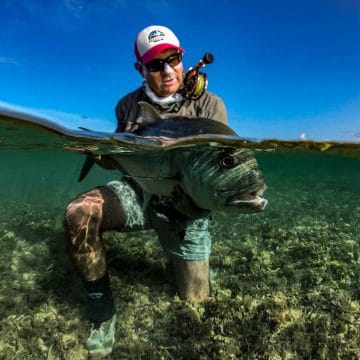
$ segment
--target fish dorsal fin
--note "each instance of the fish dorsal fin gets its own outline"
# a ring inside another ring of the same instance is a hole
[[[157,123],[161,118],[160,114],[157,111],[152,105],[148,103],[143,101],[139,101],[138,103],[141,109],[140,114],[136,122],[140,124],[147,124],[145,125],[153,124]]]

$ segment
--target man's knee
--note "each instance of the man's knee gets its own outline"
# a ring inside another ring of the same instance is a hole
[[[66,230],[70,230],[71,228],[75,227],[80,224],[82,219],[85,217],[89,217],[90,213],[90,208],[86,207],[81,203],[80,198],[78,198],[73,201],[69,203],[65,211],[65,226]]]
[[[104,200],[97,188],[81,195],[70,203],[67,207],[65,213],[65,227],[67,244],[70,257],[75,267],[84,280],[92,281],[104,275],[106,271],[106,264],[103,241],[100,232]]]
[[[100,193],[95,189],[87,193],[81,195],[70,203],[67,207],[65,213],[65,229],[67,234],[70,239],[76,237],[81,233],[85,236],[90,231],[98,231],[101,223],[102,215],[103,200]]]
[[[67,207],[65,213],[65,229],[69,238],[73,241],[78,237],[92,237],[100,232],[108,230],[119,230],[125,225],[125,212],[118,198],[113,191],[106,187],[99,187],[81,195],[70,203]]]
[[[175,275],[178,294],[180,298],[184,300],[197,301],[201,301],[206,299],[210,294],[209,260],[186,260],[174,257],[172,257],[172,262]]]

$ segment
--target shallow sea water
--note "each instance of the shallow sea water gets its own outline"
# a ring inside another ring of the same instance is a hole
[[[111,359],[360,359],[360,157],[288,149],[275,152],[258,152],[257,157],[268,187],[264,195],[270,202],[264,213],[231,215],[215,213],[211,225],[213,248],[211,259],[213,290],[211,298],[202,304],[184,303],[177,298],[165,271],[165,259],[153,231],[128,234],[110,232],[105,235],[111,280],[118,312],[116,343]],[[0,240],[2,252],[0,259],[0,359],[87,359],[84,344],[89,326],[84,313],[84,295],[81,285],[68,260],[62,224],[65,205],[79,193],[117,177],[115,172],[94,169],[82,183],[77,182],[84,158],[80,153],[39,150],[33,151],[0,150],[1,162],[0,191]]]

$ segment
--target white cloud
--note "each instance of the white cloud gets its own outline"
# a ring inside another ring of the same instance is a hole
[[[95,16],[100,16],[105,17],[110,15],[117,11],[127,9],[127,2],[120,0],[111,0],[113,1],[104,0],[90,1],[86,0],[64,0],[61,2],[55,2],[56,12],[61,12],[63,17],[66,19],[72,19],[77,21],[77,24],[81,24],[81,21],[88,20],[93,20]]]
[[[18,61],[15,58],[11,57],[4,56],[0,56],[0,65],[18,65]]]
[[[81,127],[96,131],[103,131],[112,132],[115,130],[116,126],[115,122],[107,120],[96,118],[91,118],[85,115],[74,114],[56,110],[50,109],[34,109],[33,111],[38,114],[43,114],[49,119],[53,121],[66,127],[75,129]]]
[[[127,7],[126,1],[116,0],[114,1],[100,0],[92,2],[87,0],[64,0],[63,3],[64,8],[72,15],[78,17],[84,15],[86,16],[92,13],[97,12],[111,12],[116,9],[123,9]]]
[[[0,0],[0,10],[6,18],[12,19],[6,24],[8,28],[26,26],[27,22],[35,21],[48,26],[60,28],[62,30],[78,28],[82,26],[86,23],[94,20],[94,17],[105,17],[112,14],[116,14],[116,11],[123,10],[128,7],[129,0],[98,0],[94,1],[84,0],[58,0],[36,1],[8,0]],[[0,28],[0,34],[5,30]]]
[[[106,120],[99,118],[92,118],[85,115],[74,114],[56,110],[54,109],[45,109],[24,107],[6,102],[0,100],[0,109],[7,111],[23,114],[39,116],[68,128],[72,129],[76,129],[81,127],[96,131],[114,132],[116,126],[115,121]]]

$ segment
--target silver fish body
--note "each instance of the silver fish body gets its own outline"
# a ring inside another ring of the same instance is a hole
[[[119,169],[123,175],[133,179],[146,195],[150,194],[171,196],[183,194],[201,209],[246,212],[262,211],[268,202],[261,197],[266,187],[263,177],[255,158],[255,154],[249,149],[244,148],[244,142],[231,128],[217,121],[204,118],[192,118],[182,117],[162,118],[151,105],[142,102],[140,117],[136,120],[136,133],[114,133],[98,132],[85,129],[77,130],[66,128],[58,123],[27,110],[0,104],[0,149],[30,150],[34,149],[75,151],[88,154],[79,177],[79,181],[85,178],[95,163],[108,169]]]

